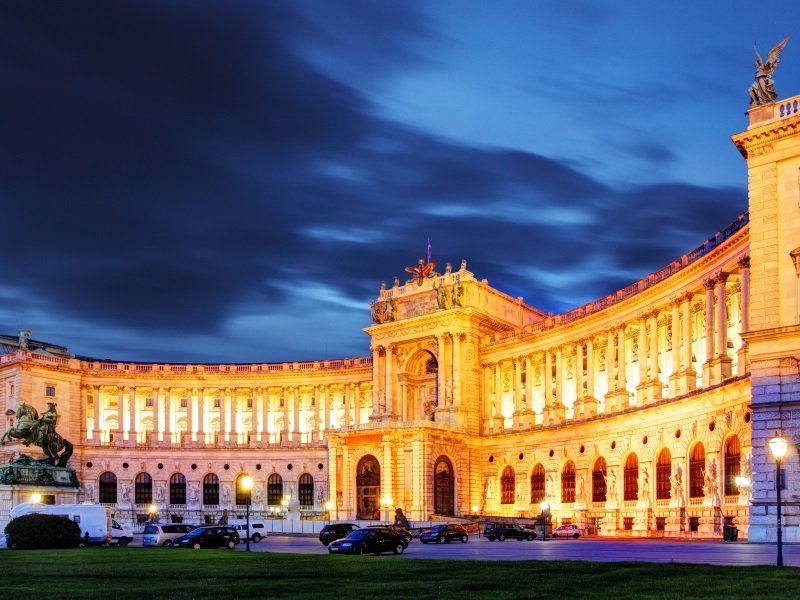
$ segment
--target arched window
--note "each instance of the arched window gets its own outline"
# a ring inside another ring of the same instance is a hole
[[[690,456],[689,465],[689,494],[690,498],[702,498],[704,495],[704,491],[705,453],[703,444],[698,442],[693,448]]]
[[[103,472],[99,478],[99,502],[105,504],[113,504],[117,503],[117,478],[115,474],[111,472]]]
[[[314,502],[314,482],[313,478],[310,474],[306,473],[300,476],[298,483],[298,496],[300,507],[304,509],[309,509],[313,508]]]
[[[724,495],[729,496],[738,495],[739,491],[736,482],[736,477],[740,475],[740,463],[741,457],[739,436],[734,435],[728,439],[725,445],[724,466]]]
[[[235,504],[242,506],[247,505],[251,503],[252,490],[246,490],[243,488],[242,481],[244,477],[249,476],[244,473],[237,476],[235,487],[236,491]]]
[[[267,504],[270,506],[279,506],[282,504],[283,496],[283,484],[281,476],[276,473],[272,473],[267,480]]]
[[[149,474],[145,473],[139,473],[135,479],[135,488],[134,492],[136,504],[152,504],[152,480]]]
[[[513,504],[515,499],[515,474],[513,468],[509,466],[506,466],[502,473],[501,480],[501,504]]]
[[[561,477],[561,503],[575,503],[575,466],[572,461],[568,461],[562,468]]]
[[[607,498],[607,492],[606,481],[607,469],[605,460],[600,456],[595,462],[592,471],[592,502],[606,502]]]
[[[219,505],[219,480],[217,476],[213,474],[207,474],[203,480],[203,505]]]
[[[670,482],[671,470],[671,455],[669,449],[665,448],[658,454],[656,465],[656,499],[670,499],[671,495],[671,486]]]
[[[533,469],[531,477],[531,504],[538,506],[541,502],[545,500],[545,470],[542,464],[538,463]]]
[[[170,504],[186,504],[186,481],[185,476],[179,473],[176,473],[171,476],[169,484]]]
[[[624,468],[624,501],[629,501],[638,500],[638,476],[639,472],[638,463],[638,458],[635,453],[631,453],[626,460]]]

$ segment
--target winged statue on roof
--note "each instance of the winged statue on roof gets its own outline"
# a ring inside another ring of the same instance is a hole
[[[755,82],[749,87],[750,102],[750,106],[753,107],[774,102],[777,97],[774,86],[772,75],[778,65],[781,53],[788,41],[790,36],[789,35],[770,50],[766,61],[763,60],[754,44],[754,50],[757,58],[754,64],[755,68]]]

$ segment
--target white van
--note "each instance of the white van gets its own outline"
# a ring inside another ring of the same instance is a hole
[[[250,540],[256,544],[267,537],[267,530],[265,522],[261,521],[253,520],[250,521],[250,533],[248,534],[246,521],[233,520],[229,522],[230,526],[234,527],[239,534],[241,541],[245,542],[249,536]]]
[[[26,502],[14,506],[10,512],[11,519],[34,513],[60,516],[70,519],[80,526],[82,539],[86,539],[87,533],[89,543],[99,544],[106,543],[114,543],[125,546],[133,540],[133,534],[131,530],[123,527],[114,519],[110,518],[110,513],[105,506],[98,504],[46,504]]]
[[[171,546],[174,539],[185,535],[198,526],[180,523],[157,524],[146,524],[144,528],[142,546],[162,546],[167,547]]]

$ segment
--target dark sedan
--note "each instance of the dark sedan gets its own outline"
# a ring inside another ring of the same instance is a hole
[[[468,535],[466,529],[462,526],[458,524],[443,524],[441,525],[435,525],[430,528],[423,531],[420,535],[420,540],[424,545],[430,542],[443,543],[449,543],[452,541],[459,541],[466,544],[468,540]]]
[[[392,552],[398,555],[403,553],[407,546],[406,540],[400,535],[388,529],[376,528],[365,528],[354,531],[345,538],[331,542],[328,547],[329,553],[334,554],[366,554],[370,553],[378,555],[384,552]]]
[[[412,541],[413,537],[410,531],[405,528],[395,525],[372,525],[366,527],[371,528],[381,528],[389,530],[394,532],[403,537],[408,544]]]
[[[238,533],[234,527],[214,525],[216,526],[205,526],[194,529],[189,533],[173,540],[173,548],[192,548],[196,549],[205,548],[213,548],[226,547],[232,550],[241,541]]]
[[[319,535],[319,540],[325,547],[331,542],[338,539],[344,538],[354,531],[359,529],[358,525],[350,523],[337,523],[333,524],[329,524],[324,526]]]
[[[490,541],[503,541],[508,538],[515,539],[521,541],[525,540],[530,541],[534,540],[536,536],[534,532],[519,525],[509,524],[490,523],[486,525],[484,532],[485,537]]]

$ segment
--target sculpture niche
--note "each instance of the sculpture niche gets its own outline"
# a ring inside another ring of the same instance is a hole
[[[47,411],[40,416],[34,407],[24,403],[20,404],[16,412],[17,422],[16,426],[10,426],[0,439],[0,445],[5,445],[7,440],[20,440],[27,446],[33,445],[40,447],[46,456],[37,463],[65,467],[73,452],[73,444],[62,437],[55,429],[58,418],[56,410],[56,403],[49,402]]]

